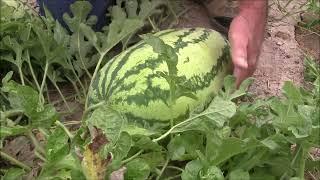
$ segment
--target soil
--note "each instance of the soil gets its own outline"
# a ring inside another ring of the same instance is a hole
[[[304,61],[305,53],[311,54],[318,59],[320,54],[319,45],[320,40],[318,35],[308,32],[300,30],[296,30],[297,23],[300,19],[300,14],[293,15],[283,18],[284,13],[279,10],[277,4],[269,2],[269,9],[268,22],[266,28],[265,40],[262,45],[261,54],[259,59],[257,68],[253,76],[255,80],[249,90],[253,94],[259,97],[281,96],[281,89],[285,81],[291,81],[297,85],[303,85],[304,79],[303,75],[304,67],[303,63]],[[183,3],[184,9],[190,9],[185,14],[180,17],[178,22],[175,25],[175,27],[202,27],[211,28],[221,32],[221,27],[216,25],[216,21],[212,21],[204,7],[190,0]],[[288,12],[297,10],[306,0],[293,0],[286,9]],[[288,1],[280,0],[280,4],[284,4]]]

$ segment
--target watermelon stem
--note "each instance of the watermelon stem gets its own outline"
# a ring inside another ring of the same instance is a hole
[[[136,154],[135,154],[129,158],[122,161],[121,164],[125,164],[129,162],[135,158],[137,157],[145,151],[143,150],[138,151]]]
[[[74,138],[74,135],[70,132],[66,126],[59,121],[56,121],[55,124],[56,125],[64,130],[64,131],[68,136],[71,140],[72,139]]]
[[[26,55],[27,59],[26,60],[31,73],[33,79],[39,92],[40,92],[40,86],[38,81],[35,75],[35,73],[30,60],[29,50],[26,50]]]
[[[102,106],[103,105],[105,104],[105,101],[102,101],[102,102],[95,104],[85,109],[84,113],[83,114],[83,119],[87,116],[90,111]]]
[[[84,71],[85,71],[89,78],[92,78],[92,76],[88,70],[84,62],[81,51],[80,35],[80,32],[77,32],[77,37],[76,35],[77,39],[77,48],[79,56],[80,61],[82,66],[83,66]]]
[[[97,64],[95,68],[94,74],[92,76],[89,87],[92,87],[92,85],[97,74],[103,59],[107,53],[111,48],[110,46],[110,48],[106,50],[102,53],[101,53]],[[88,107],[89,96],[87,94],[85,105],[85,111],[87,111]]]
[[[163,173],[167,167],[170,160],[170,158],[167,158],[167,159],[160,172],[157,178],[155,179],[158,180],[161,178],[161,177]]]
[[[157,142],[165,138],[170,134],[171,134],[173,130],[182,125],[190,122],[194,120],[195,119],[200,118],[198,117],[205,116],[211,114],[211,112],[206,112],[208,113],[202,113],[195,116],[179,123],[170,128],[168,131],[159,137],[155,139],[151,140],[154,142]]]
[[[31,167],[30,167],[22,162],[13,157],[6,153],[2,151],[0,151],[0,155],[2,158],[7,160],[11,163],[20,167],[25,170],[30,171],[31,171]]]
[[[39,101],[42,102],[44,101],[44,98],[42,92],[43,94],[43,91],[46,79],[49,66],[49,64],[48,60],[46,60],[45,69],[44,68],[44,73],[42,81],[40,88],[39,95]]]

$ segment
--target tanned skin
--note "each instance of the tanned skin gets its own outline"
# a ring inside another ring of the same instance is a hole
[[[231,46],[231,51],[232,59],[234,67],[234,75],[236,79],[237,86],[244,80],[252,75],[256,69],[257,61],[259,57],[262,43],[264,39],[265,28],[267,19],[267,14],[268,4],[267,0],[239,0],[239,11],[238,15],[234,18],[231,24],[229,32],[229,38]]]

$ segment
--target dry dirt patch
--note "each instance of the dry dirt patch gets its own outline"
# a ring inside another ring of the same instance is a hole
[[[282,18],[284,14],[278,8],[276,4],[272,4],[270,0],[270,3],[268,21],[265,38],[262,48],[257,69],[253,76],[256,80],[250,88],[250,92],[259,97],[277,96],[281,95],[281,89],[285,81],[292,81],[294,84],[299,85],[303,84],[303,72],[304,68],[303,66],[304,56],[303,52],[300,48],[295,35],[295,26],[299,18],[299,14]],[[178,21],[175,25],[175,27],[203,27],[215,29],[219,31],[222,30],[211,22],[205,8],[191,0],[188,0],[183,2],[184,9],[188,9],[188,11],[180,17]],[[288,11],[295,9],[305,2],[305,0],[294,0],[287,8]],[[287,1],[282,0],[279,2],[283,4]]]

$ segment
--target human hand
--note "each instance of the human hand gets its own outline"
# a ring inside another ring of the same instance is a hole
[[[239,13],[233,20],[230,26],[229,34],[229,38],[231,46],[231,54],[234,67],[233,73],[236,78],[236,82],[237,88],[242,81],[249,77],[254,73],[260,53],[261,45],[264,39],[264,34],[267,17],[267,0],[240,0]]]

